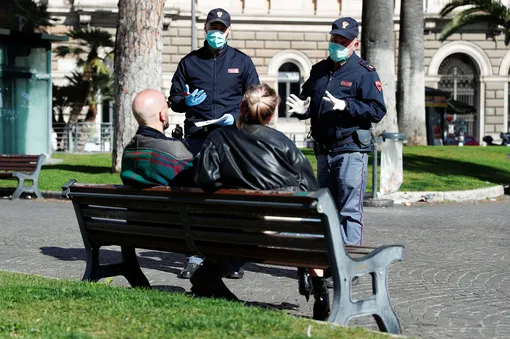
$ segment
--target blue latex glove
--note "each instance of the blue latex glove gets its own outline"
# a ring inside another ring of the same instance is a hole
[[[202,90],[195,89],[193,93],[190,94],[189,90],[189,86],[187,84],[185,85],[186,91],[186,92],[182,94],[185,95],[185,101],[188,107],[199,105],[206,99],[207,96],[206,93]]]
[[[234,116],[233,118],[232,114],[225,114],[221,117],[224,118],[224,117],[228,118],[224,121],[221,121],[215,124],[222,126],[226,126],[231,125],[234,123]]]

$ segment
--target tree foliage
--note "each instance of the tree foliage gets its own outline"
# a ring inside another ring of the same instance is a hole
[[[510,42],[510,10],[498,0],[453,0],[444,6],[440,13],[442,17],[446,17],[458,8],[467,7],[454,15],[452,20],[446,25],[441,33],[440,40],[445,41],[448,37],[457,32],[463,27],[467,25],[481,23],[487,23],[490,34],[494,34],[501,28],[505,36],[505,43],[507,46]]]
[[[71,114],[69,122],[76,122],[84,106],[89,106],[89,112],[86,118],[87,121],[94,121],[97,111],[98,98],[100,94],[103,100],[113,98],[113,82],[112,69],[114,50],[114,42],[112,36],[109,32],[96,28],[92,29],[86,28],[87,29],[74,30],[67,33],[71,40],[69,44],[56,47],[54,50],[56,56],[62,58],[74,58],[78,67],[71,75],[66,77],[68,81],[68,85],[62,87],[60,91],[56,91],[54,95],[67,95],[67,104],[72,107]],[[55,98],[60,102],[63,98]]]
[[[47,5],[43,3],[37,3],[32,0],[0,0],[0,28],[26,32],[45,32],[45,27],[53,26],[53,20],[47,10]]]

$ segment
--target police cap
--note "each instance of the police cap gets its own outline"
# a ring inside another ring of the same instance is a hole
[[[359,27],[358,22],[354,19],[350,17],[343,17],[338,19],[333,22],[332,27],[330,34],[340,35],[346,38],[346,39],[353,40],[358,37],[359,31]]]
[[[225,10],[221,8],[215,8],[210,11],[207,16],[206,20],[206,24],[209,24],[215,22],[219,22],[223,23],[226,27],[230,27],[231,23],[231,18],[229,13]]]

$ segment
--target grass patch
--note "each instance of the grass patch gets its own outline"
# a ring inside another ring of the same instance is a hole
[[[445,191],[474,189],[510,183],[510,147],[404,147],[403,153],[404,169],[404,181],[400,191]],[[111,154],[53,154],[54,158],[63,159],[62,163],[51,165],[43,166],[39,186],[41,190],[60,191],[62,185],[70,179],[77,179],[80,183],[115,184],[121,184],[120,175],[111,173]],[[368,169],[369,175],[367,191],[372,192],[372,161],[370,156]],[[304,149],[303,152],[311,162],[316,169],[316,159],[311,149]],[[0,187],[15,187],[14,181],[0,180]]]
[[[0,272],[0,337],[47,338],[295,338],[306,338],[308,326],[312,325],[311,334],[313,338],[389,338],[386,335],[367,331],[360,328],[346,328],[313,322],[309,319],[295,317],[280,311],[273,311],[220,300],[196,299],[180,293],[167,293],[154,290],[129,289],[101,284],[52,279],[16,273]]]
[[[510,147],[424,147],[403,147],[403,158],[404,181],[399,191],[449,191],[474,189],[503,184],[510,184]],[[372,192],[372,155],[370,154],[369,160],[367,192]],[[303,152],[311,162],[315,170],[317,163],[312,149],[304,149]],[[380,166],[378,166],[378,179],[380,176]]]

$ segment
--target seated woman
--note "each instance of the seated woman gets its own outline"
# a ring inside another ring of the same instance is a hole
[[[240,108],[240,116],[236,126],[231,126],[215,130],[207,138],[201,150],[195,169],[195,181],[198,186],[207,191],[212,191],[223,188],[262,190],[299,191],[313,191],[319,188],[310,163],[293,142],[282,133],[268,126],[278,105],[278,97],[275,91],[265,83],[249,88],[246,92]],[[197,270],[191,279],[193,294],[204,296],[225,298],[231,300],[237,300],[236,296],[226,287],[221,279],[230,269],[236,269],[235,264],[239,267],[243,264],[231,262],[227,264],[205,260],[203,265]],[[312,280],[316,287],[314,293],[316,301],[314,308],[314,318],[323,320],[329,313],[329,302],[328,293],[323,280],[321,271],[310,270]],[[305,285],[308,280],[303,279],[300,285],[300,293],[309,294],[311,289]]]

